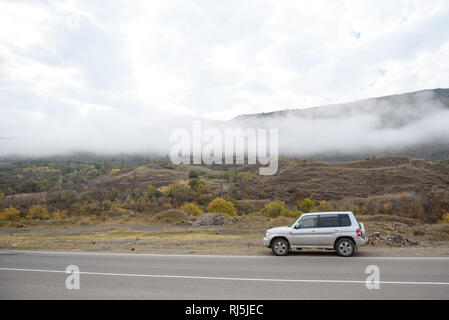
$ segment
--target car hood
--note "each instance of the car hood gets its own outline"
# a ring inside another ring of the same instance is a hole
[[[278,234],[287,233],[292,230],[290,226],[280,226],[282,227],[277,227],[268,229],[267,232],[274,233]]]

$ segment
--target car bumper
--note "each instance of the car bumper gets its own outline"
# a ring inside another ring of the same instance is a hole
[[[264,246],[269,247],[270,247],[270,238],[264,237],[263,241],[264,245]]]
[[[356,244],[358,247],[361,246],[365,245],[367,243],[367,239],[366,237],[364,238],[359,237],[355,239]]]

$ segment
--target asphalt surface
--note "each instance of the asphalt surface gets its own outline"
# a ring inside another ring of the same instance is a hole
[[[0,299],[449,299],[449,258],[361,257],[341,258],[328,253],[318,254],[293,254],[286,257],[262,256],[221,256],[79,253],[0,251]],[[79,269],[80,289],[66,289],[66,278],[74,275],[65,273],[68,265],[76,265]],[[366,280],[369,275],[366,270],[372,264],[379,268],[379,289],[367,289]]]

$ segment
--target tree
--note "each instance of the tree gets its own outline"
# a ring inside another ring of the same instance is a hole
[[[196,216],[202,215],[204,212],[199,208],[197,204],[190,202],[186,203],[185,203],[179,208],[182,210],[187,212],[191,215]]]
[[[55,220],[59,220],[67,218],[68,213],[67,209],[63,210],[57,210],[53,212],[52,218]]]
[[[332,210],[332,209],[329,202],[324,201],[326,200],[321,200],[323,201],[320,201],[317,207],[317,210],[321,212],[327,212]]]
[[[223,213],[227,215],[234,216],[238,213],[237,212],[235,208],[233,203],[225,200],[222,198],[216,198],[212,201],[211,201],[207,207],[207,211],[211,213]]]
[[[197,171],[191,170],[188,175],[189,179],[199,178],[199,175]]]
[[[315,206],[315,202],[309,198],[306,198],[302,201],[298,201],[297,206],[298,210],[299,210],[306,213],[308,212],[312,212]]]
[[[265,216],[273,218],[281,216],[296,216],[297,214],[296,212],[292,212],[286,208],[285,209],[285,204],[284,202],[279,200],[275,200],[275,201],[265,204],[264,208],[260,210],[260,213]]]
[[[28,215],[25,217],[28,219],[37,219],[42,220],[51,218],[50,217],[50,215],[46,207],[44,206],[38,205],[36,205],[29,208]]]
[[[447,213],[443,215],[439,223],[449,223],[449,213]]]
[[[0,211],[0,220],[11,221],[18,221],[20,218],[20,211],[12,207],[4,209],[1,213]]]
[[[16,193],[32,193],[41,192],[42,190],[41,186],[38,181],[34,180],[29,180],[22,182],[16,186]]]
[[[196,192],[200,193],[204,193],[208,191],[207,187],[204,181],[198,178],[191,178],[188,183],[191,189]]]
[[[166,196],[172,199],[173,202],[179,205],[185,202],[188,202],[192,200],[192,192],[190,188],[183,185],[170,185],[166,191]]]
[[[151,185],[147,185],[145,189],[145,193],[146,191],[149,195],[154,193],[155,192],[155,188]]]
[[[245,182],[253,180],[254,178],[258,176],[259,175],[255,172],[254,172],[248,171],[250,172],[241,172],[237,173],[237,179],[241,180]]]

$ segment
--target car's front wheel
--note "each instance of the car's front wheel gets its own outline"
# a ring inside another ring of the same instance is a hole
[[[271,244],[272,252],[277,256],[284,256],[288,254],[289,250],[289,244],[287,240],[283,238],[277,238],[273,240]]]
[[[339,239],[335,246],[335,248],[337,252],[338,255],[345,257],[349,257],[354,255],[355,251],[355,245],[353,241],[347,238]]]

